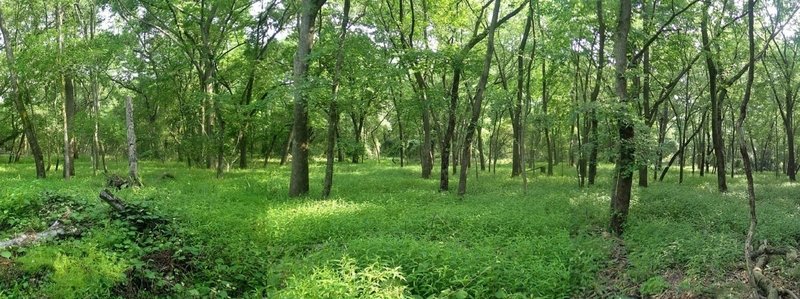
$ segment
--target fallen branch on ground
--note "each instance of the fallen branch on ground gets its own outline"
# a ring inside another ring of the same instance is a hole
[[[78,230],[74,228],[65,227],[60,220],[56,220],[47,230],[36,233],[22,233],[11,239],[3,241],[0,241],[0,249],[4,249],[12,247],[26,246],[58,237],[58,236],[75,234]]]

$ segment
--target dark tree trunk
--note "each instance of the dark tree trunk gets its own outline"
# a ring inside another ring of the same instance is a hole
[[[524,125],[522,121],[522,114],[524,109],[523,98],[523,89],[525,80],[524,73],[525,69],[524,64],[524,59],[525,49],[533,21],[533,11],[529,10],[523,31],[522,39],[520,42],[517,53],[517,87],[516,100],[513,105],[512,120],[513,141],[512,150],[512,177],[520,175],[524,168],[522,161],[522,126]]]
[[[602,82],[602,71],[605,65],[605,48],[606,30],[603,13],[603,0],[596,0],[596,13],[598,20],[598,33],[599,37],[597,62],[595,80],[591,96],[592,109],[589,113],[589,118],[590,128],[588,141],[589,145],[588,180],[588,185],[594,185],[596,179],[598,159],[598,123],[595,105],[598,99]]]
[[[306,79],[309,64],[308,57],[312,46],[315,27],[314,23],[319,10],[326,0],[302,0],[300,24],[298,30],[299,34],[298,45],[293,68],[295,89],[294,96],[294,115],[292,158],[292,167],[289,190],[289,195],[295,197],[307,194],[309,190],[309,138],[307,94],[302,87]]]
[[[631,166],[634,162],[634,130],[633,125],[629,119],[627,110],[629,105],[626,75],[628,60],[627,54],[628,42],[628,35],[631,25],[631,0],[620,0],[617,28],[615,35],[614,51],[615,65],[615,92],[621,104],[617,122],[620,141],[615,173],[613,190],[611,198],[611,215],[610,228],[611,232],[618,236],[622,235],[628,212],[631,198],[632,176]]]
[[[719,192],[727,192],[727,186],[725,172],[725,148],[722,133],[722,105],[726,92],[725,87],[718,88],[718,71],[711,48],[708,30],[710,1],[706,0],[701,25],[701,29],[703,45],[703,49],[706,59],[706,66],[709,82],[709,88],[711,100],[711,107],[712,113],[711,117],[712,135],[712,141],[715,157],[715,162],[718,186]]]
[[[474,99],[472,102],[472,114],[467,129],[464,141],[461,163],[461,170],[457,194],[462,197],[466,192],[468,164],[470,157],[471,144],[480,118],[483,98],[488,80],[494,48],[494,38],[500,6],[501,0],[495,0],[487,41],[487,50],[485,55],[483,68]]]

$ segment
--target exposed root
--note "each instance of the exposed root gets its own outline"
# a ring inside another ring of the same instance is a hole
[[[798,252],[793,248],[779,248],[769,247],[765,241],[757,250],[751,253],[749,257],[752,263],[751,275],[757,288],[757,292],[759,296],[765,296],[769,299],[789,298],[794,299],[800,299],[797,294],[790,290],[779,286],[765,275],[764,272],[772,256],[782,256],[790,261],[798,261]]]

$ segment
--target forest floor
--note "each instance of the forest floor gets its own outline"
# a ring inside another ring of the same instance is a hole
[[[470,171],[468,194],[463,200],[451,194],[437,192],[438,180],[420,180],[418,166],[400,168],[388,161],[359,164],[337,164],[332,199],[320,200],[323,164],[313,164],[310,197],[301,200],[287,197],[289,168],[270,165],[265,169],[235,170],[216,180],[213,170],[186,168],[184,164],[145,162],[140,165],[145,188],[112,191],[140,211],[153,211],[144,218],[115,217],[97,195],[105,187],[104,175],[92,176],[88,163],[77,164],[77,177],[66,183],[56,171],[44,180],[33,180],[33,164],[0,164],[0,241],[22,233],[46,230],[55,219],[79,228],[81,233],[31,246],[0,251],[0,297],[73,298],[139,297],[362,298],[562,298],[655,297],[659,298],[744,297],[748,295],[742,250],[748,219],[743,176],[730,181],[732,191],[721,196],[715,189],[715,177],[688,176],[680,186],[675,172],[664,182],[635,190],[624,242],[616,241],[604,233],[608,217],[610,166],[603,166],[597,186],[579,189],[572,169],[556,167],[556,177],[533,174],[527,195],[522,192],[521,180],[509,178],[509,168],[499,167],[497,174]],[[774,245],[797,246],[800,241],[800,188],[771,173],[756,175],[759,223],[756,240],[767,240]],[[775,260],[767,272],[788,287],[798,289],[800,266]],[[140,231],[135,224],[158,219],[158,227]],[[111,172],[125,174],[124,162],[112,163]]]

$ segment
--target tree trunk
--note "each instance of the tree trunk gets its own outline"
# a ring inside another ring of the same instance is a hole
[[[330,195],[331,189],[333,182],[333,177],[336,139],[336,135],[339,118],[339,114],[337,104],[341,74],[341,70],[344,63],[344,46],[349,19],[350,8],[351,4],[351,0],[345,0],[344,3],[343,15],[338,43],[334,73],[331,86],[332,92],[332,98],[329,104],[328,117],[328,128],[326,142],[326,167],[323,185],[322,197],[327,199]]]
[[[711,116],[712,136],[712,141],[715,157],[715,169],[717,174],[718,190],[721,192],[727,192],[727,186],[725,172],[725,148],[722,133],[722,101],[726,93],[725,87],[718,88],[718,71],[710,45],[708,30],[710,1],[706,0],[705,7],[701,23],[701,32],[703,45],[703,49],[706,59],[706,67],[708,75],[712,114]]]
[[[628,36],[631,25],[631,0],[620,0],[617,28],[614,38],[615,78],[615,91],[621,105],[617,118],[620,142],[619,147],[619,154],[616,164],[613,191],[611,197],[611,214],[610,229],[616,236],[622,236],[631,198],[632,176],[631,166],[634,162],[634,129],[628,113],[629,104],[626,75],[628,60],[627,54]]]
[[[598,123],[596,109],[596,103],[598,99],[603,76],[602,71],[605,65],[605,47],[606,31],[603,13],[603,0],[596,0],[596,13],[599,25],[598,30],[599,39],[598,44],[598,51],[597,62],[594,86],[592,91],[590,100],[592,105],[589,114],[590,129],[588,142],[590,151],[588,165],[588,185],[594,185],[596,179],[598,151]]]
[[[453,75],[450,93],[450,100],[448,112],[448,122],[446,131],[442,140],[440,178],[439,190],[440,192],[449,190],[449,174],[450,152],[456,124],[456,111],[459,95],[459,90],[461,74],[460,62],[453,62]]]
[[[749,59],[750,61],[747,73],[747,81],[743,98],[740,108],[740,112],[736,127],[740,137],[739,139],[740,151],[747,183],[747,189],[749,209],[750,223],[746,236],[744,252],[750,285],[758,292],[758,282],[754,274],[755,269],[751,266],[751,254],[753,250],[752,241],[757,223],[754,183],[750,158],[746,138],[745,138],[743,126],[747,116],[748,103],[751,97],[752,86],[754,81],[755,57],[754,24],[754,0],[748,0],[748,25]]]
[[[523,153],[521,149],[522,147],[522,126],[524,125],[522,121],[522,114],[524,109],[523,98],[524,69],[524,53],[528,38],[533,22],[533,14],[532,9],[529,9],[524,28],[522,38],[519,45],[517,53],[517,87],[516,100],[513,106],[512,121],[513,140],[512,167],[512,177],[520,175],[524,168],[524,164],[521,162]]]
[[[136,146],[136,136],[134,128],[134,119],[132,99],[129,95],[126,99],[126,117],[127,139],[127,143],[129,167],[129,175],[131,182],[134,186],[143,186],[138,171],[138,162]]]
[[[466,192],[467,175],[471,145],[478,123],[481,114],[482,102],[488,80],[494,49],[494,37],[500,8],[501,0],[495,0],[487,41],[487,48],[482,72],[479,81],[474,99],[472,102],[472,114],[467,129],[464,141],[461,162],[461,169],[458,189],[457,194],[462,197]]]
[[[544,130],[544,134],[547,150],[547,176],[553,176],[554,156],[554,147],[550,133],[550,123],[548,115],[548,107],[549,97],[547,89],[546,70],[546,61],[542,61],[542,110],[543,116],[545,120]],[[540,30],[544,30],[541,27],[540,25]]]
[[[11,96],[19,118],[22,123],[24,133],[34,158],[37,178],[45,178],[46,174],[44,164],[43,154],[39,145],[33,121],[26,108],[24,99],[27,98],[27,94],[23,95],[20,79],[15,68],[15,59],[11,36],[5,26],[5,21],[1,11],[0,14],[0,31],[5,42],[6,63],[10,66],[9,71],[10,77],[9,82],[11,89]]]
[[[293,113],[294,119],[293,132],[292,165],[289,192],[291,198],[307,194],[309,190],[309,137],[307,95],[303,85],[306,80],[309,65],[308,58],[313,43],[314,29],[314,23],[319,10],[326,0],[303,0],[301,5],[301,17],[298,29],[299,36],[297,50],[294,62],[294,109]]]

